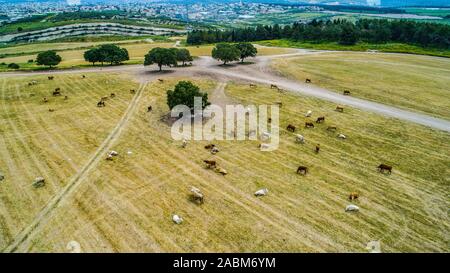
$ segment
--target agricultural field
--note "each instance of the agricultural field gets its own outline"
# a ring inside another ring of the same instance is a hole
[[[215,100],[223,96],[236,103],[251,104],[272,104],[276,101],[282,101],[280,122],[281,130],[280,148],[273,152],[260,152],[255,141],[217,141],[220,152],[214,156],[204,149],[205,141],[192,141],[183,149],[180,142],[172,140],[169,125],[164,118],[168,112],[165,93],[183,78],[168,78],[162,83],[152,81],[139,87],[140,93],[133,99],[128,90],[139,85],[132,77],[98,73],[80,81],[80,75],[57,75],[53,83],[40,76],[21,78],[10,77],[1,79],[2,97],[1,133],[6,136],[0,143],[0,165],[7,179],[0,184],[1,216],[0,250],[6,248],[52,196],[68,183],[117,123],[131,103],[136,110],[122,125],[120,133],[114,136],[111,149],[119,152],[119,156],[113,161],[100,160],[93,165],[91,171],[81,178],[74,194],[63,195],[61,202],[16,250],[20,252],[66,252],[68,242],[76,240],[85,252],[293,252],[366,252],[366,243],[380,239],[383,252],[448,252],[450,228],[448,210],[450,134],[349,108],[343,113],[334,112],[334,104],[311,98],[287,93],[282,94],[263,86],[252,88],[240,82],[221,83],[209,78],[189,77]],[[303,129],[306,110],[312,110],[314,117],[325,115],[327,120],[313,129]],[[349,192],[360,192],[360,197],[356,204],[362,209],[357,215],[344,212]],[[199,206],[189,200],[190,186],[199,187],[205,194],[205,203]],[[69,95],[69,101],[52,97],[48,105],[42,103],[41,98],[60,85],[63,93]],[[223,177],[201,164],[203,159],[215,159],[229,174]],[[306,144],[296,144],[294,134],[283,130],[289,124],[295,125],[306,138]],[[35,176],[44,176],[48,182],[45,188],[35,189],[30,185]],[[94,107],[99,98],[114,91],[117,98],[108,100],[105,108]],[[381,174],[375,169],[381,162],[395,166],[392,175]],[[269,195],[257,199],[252,193],[261,188],[269,188]],[[311,170],[306,176],[296,175],[298,165],[308,166]],[[171,218],[174,213],[184,217],[183,225],[174,225]],[[31,80],[38,80],[39,84],[30,88],[25,84]],[[332,125],[339,127],[335,134],[325,129]],[[314,153],[314,147],[319,142],[322,148],[319,154]],[[337,133],[344,133],[348,138],[344,140],[336,138]],[[153,112],[147,113],[148,104],[153,106]],[[49,107],[57,109],[52,113],[47,112]]]
[[[272,68],[286,76],[302,81],[306,78],[312,79],[315,84],[340,93],[346,90],[350,90],[353,96],[428,114],[445,119],[450,119],[450,68],[450,59],[413,55],[391,54],[383,54],[379,53],[373,54],[350,52],[336,52],[311,55],[294,58],[279,59],[273,63]]]
[[[140,42],[130,43],[126,41],[119,43],[113,42],[116,44],[127,49],[131,59],[124,64],[142,64],[144,57],[152,48],[159,47],[169,48],[175,46],[175,41],[171,42]],[[58,66],[58,68],[70,68],[82,66],[82,67],[91,66],[92,64],[85,61],[83,55],[86,49],[78,49],[70,50],[70,48],[82,45],[89,47],[100,44],[101,43],[76,43],[73,45],[70,43],[64,43],[68,50],[62,50],[57,52],[62,58],[61,62]],[[0,71],[10,70],[6,65],[10,63],[15,63],[19,64],[22,70],[28,70],[45,69],[45,67],[40,67],[34,63],[28,63],[28,60],[35,60],[37,55],[38,54],[32,54],[20,56],[1,58],[0,61],[3,65],[0,64]],[[203,46],[189,46],[185,47],[191,52],[192,56],[210,56],[214,45],[205,45]],[[258,55],[272,55],[293,52],[293,50],[288,48],[280,48],[258,47]],[[43,49],[52,47],[51,44],[42,44],[39,48]],[[10,52],[7,47],[0,50],[1,51]],[[29,46],[24,46],[26,51]],[[184,48],[180,46],[179,48]]]

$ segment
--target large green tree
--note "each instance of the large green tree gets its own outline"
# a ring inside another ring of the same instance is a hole
[[[52,66],[56,66],[60,63],[62,59],[61,56],[57,55],[55,51],[44,51],[46,52],[42,52],[37,55],[36,62],[39,65],[45,65],[50,67],[51,68]]]
[[[119,64],[125,61],[129,60],[129,54],[126,48],[120,48],[119,46],[112,44],[106,44],[89,50],[84,53],[84,57],[86,61],[93,63],[94,66],[97,61],[102,63],[107,62],[111,64],[111,65],[115,64]]]
[[[186,62],[191,62],[193,61],[193,57],[191,55],[189,50],[187,49],[177,49],[177,60],[178,62],[182,62],[183,67],[184,66]]]
[[[255,57],[257,54],[257,50],[253,45],[253,44],[246,42],[242,42],[244,43],[239,43],[235,45],[240,52],[240,58],[242,63],[244,62],[245,58],[251,57]]]
[[[215,59],[222,61],[225,66],[228,62],[237,61],[240,59],[240,55],[241,53],[239,49],[235,46],[231,44],[225,43],[220,43],[222,44],[218,44],[213,48],[212,53],[212,57]]]
[[[162,66],[168,66],[177,65],[177,58],[176,54],[173,50],[165,48],[160,48],[159,47],[151,49],[147,55],[145,55],[144,65],[146,66],[148,65],[157,64],[159,68],[159,71],[162,71]]]
[[[167,91],[167,103],[170,109],[172,109],[178,105],[185,105],[192,109],[194,106],[194,97],[202,97],[202,109],[211,104],[208,101],[208,94],[200,92],[200,88],[189,81],[180,81],[175,87],[175,89]]]

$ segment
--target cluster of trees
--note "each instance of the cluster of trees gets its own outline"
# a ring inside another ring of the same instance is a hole
[[[182,65],[185,66],[187,62],[192,62],[193,58],[190,53],[188,49],[168,48],[163,48],[157,47],[150,50],[148,54],[145,55],[144,65],[146,66],[148,65],[157,64],[161,72],[163,66],[177,66],[178,62],[182,62]]]
[[[212,58],[222,61],[225,66],[229,62],[241,60],[242,64],[246,58],[251,57],[255,57],[257,53],[257,49],[250,43],[246,42],[241,42],[243,43],[234,44],[220,43],[215,46],[212,51]]]
[[[377,43],[396,42],[419,45],[425,47],[450,48],[450,26],[443,24],[427,23],[405,20],[360,19],[354,23],[344,20],[337,19],[332,21],[314,20],[306,24],[298,23],[282,26],[278,25],[241,28],[222,31],[220,30],[194,30],[188,34],[187,43],[194,45],[206,43],[233,42],[240,42],[279,39],[291,39],[295,41],[326,42],[336,42],[346,45],[353,45],[360,41],[372,43]]]
[[[110,65],[116,64],[120,64],[125,61],[129,60],[129,54],[126,48],[120,48],[119,46],[112,44],[107,44],[88,50],[84,53],[84,59],[94,65],[99,61],[102,65],[106,62],[112,64]]]

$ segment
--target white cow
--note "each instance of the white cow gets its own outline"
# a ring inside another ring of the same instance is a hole
[[[312,111],[310,110],[306,113],[305,117],[311,117],[312,115]]]
[[[112,156],[117,156],[120,154],[118,152],[114,151],[110,151],[109,155]]]
[[[211,153],[213,154],[217,154],[219,151],[220,150],[216,147],[214,147],[211,149]]]
[[[256,197],[257,195],[257,197],[259,196],[263,196],[267,195],[269,191],[268,190],[267,188],[263,188],[265,189],[261,189],[259,190],[254,193]]]
[[[185,139],[183,139],[182,144],[182,148],[186,148],[187,144],[187,140]]]
[[[337,137],[341,139],[346,139],[347,137],[343,134],[339,134]]]
[[[260,144],[260,149],[261,151],[268,150],[272,147],[268,144],[262,143],[264,144]]]
[[[268,132],[263,132],[261,138],[263,140],[269,140],[271,136],[272,135]]]
[[[296,137],[296,141],[297,143],[301,143],[301,144],[305,143],[305,139],[304,136],[297,134]]]
[[[184,221],[183,220],[180,216],[176,215],[173,215],[172,219],[176,224],[180,224]]]
[[[359,211],[359,207],[355,205],[351,204],[352,205],[348,205],[345,210],[347,212],[357,212]]]

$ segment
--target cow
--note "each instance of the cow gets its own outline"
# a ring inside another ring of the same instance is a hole
[[[85,79],[87,77],[84,75],[82,75],[82,79]]]
[[[323,123],[325,121],[325,117],[321,116],[323,117],[318,117],[316,121],[316,123]]]
[[[340,106],[337,106],[335,110],[342,113],[344,112],[344,108]]]
[[[308,172],[308,168],[304,166],[299,166],[297,170],[297,174],[299,174],[306,175]]]
[[[220,174],[224,176],[228,174],[228,172],[224,169],[220,167],[216,167],[215,170],[215,172]]]
[[[359,207],[355,205],[348,205],[345,210],[347,212],[357,212],[359,211]]]
[[[108,96],[105,96],[101,98],[101,101],[107,101],[108,100]]]
[[[384,164],[380,164],[378,167],[379,170],[382,174],[385,170],[386,171],[390,174],[392,173],[392,168],[393,170],[392,166],[391,166]]]
[[[68,96],[66,96],[68,95],[64,96],[64,100],[68,100]]]
[[[268,123],[270,124],[272,122],[272,118],[268,118]]]
[[[261,136],[261,138],[264,142],[264,140],[269,140],[271,136],[272,135],[268,132],[263,132]]]
[[[182,142],[182,148],[186,148],[186,147],[188,143],[186,139],[183,139]]]
[[[305,128],[314,128],[314,124],[311,122],[305,122]]]
[[[147,112],[152,112],[152,106],[148,106],[147,108]]]
[[[48,101],[48,100],[45,96],[43,99],[44,104],[45,103],[49,102]]]
[[[271,84],[271,87],[269,88],[274,89],[279,89],[277,85]]]
[[[55,91],[61,91],[61,88],[57,87],[59,88],[55,88]]]
[[[318,153],[320,152],[320,144],[317,144],[315,148],[315,152]]]
[[[305,117],[311,117],[312,116],[312,112],[310,109],[305,115]]]
[[[216,147],[214,147],[210,150],[211,154],[213,154],[214,155],[218,153],[219,151],[220,150]]]
[[[54,112],[55,110],[51,108],[50,107],[49,112]]]
[[[54,80],[54,76],[48,76],[48,80]]]
[[[135,89],[131,89],[130,92],[131,94],[135,94],[136,90]]]
[[[263,188],[265,189],[261,189],[255,192],[254,195],[257,197],[263,196],[267,195],[269,191],[268,190],[267,188]]]
[[[61,92],[58,90],[54,90],[56,91],[53,91],[52,95],[55,96],[61,96]]]
[[[215,144],[209,144],[204,147],[204,148],[208,150],[210,150],[216,146]]]
[[[105,107],[106,105],[104,101],[100,101],[97,103],[97,107]]]
[[[303,135],[301,135],[297,134],[296,137],[296,142],[299,143],[303,144],[305,143],[305,139]]]
[[[38,82],[34,80],[28,83],[29,86],[36,85],[37,83]]]
[[[305,81],[305,83],[311,83],[312,82],[311,79],[307,78]]]
[[[251,89],[252,88],[256,88],[257,86],[254,84],[250,84]]]
[[[173,215],[172,219],[174,223],[179,224],[180,224],[184,221],[183,220],[180,216],[176,215]]]
[[[116,97],[115,93],[111,93],[110,96],[110,98],[115,98]]]
[[[359,194],[355,192],[351,192],[353,193],[350,193],[349,198],[350,201],[353,201],[359,198]]]
[[[259,147],[261,151],[268,150],[272,147],[268,144],[262,143],[263,144],[259,144],[258,149]]]
[[[164,80],[163,79],[159,79],[157,80],[161,83],[164,83]]]
[[[289,124],[287,127],[287,130],[291,132],[295,132],[296,131],[296,127],[292,125]]]
[[[192,195],[191,196],[193,201],[198,203],[199,204],[203,204],[204,202],[204,196],[202,192],[198,189],[194,187],[192,187],[191,190]]]
[[[327,129],[327,131],[331,131],[335,132],[337,129],[337,127],[335,126],[328,126]]]
[[[45,183],[45,179],[41,177],[37,177],[32,184],[33,187],[35,188],[39,188],[44,187],[46,182]]]
[[[342,139],[346,139],[347,137],[343,134],[338,134],[337,138]]]
[[[215,168],[216,168],[217,165],[216,161],[210,160],[203,160],[203,161],[206,165],[206,167],[210,169]]]
[[[352,94],[351,93],[349,90],[344,90],[343,92],[343,96],[344,95],[348,96]]]

